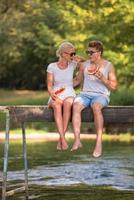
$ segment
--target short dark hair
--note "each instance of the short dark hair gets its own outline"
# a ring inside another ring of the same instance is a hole
[[[100,51],[102,56],[103,52],[103,43],[101,41],[95,40],[94,41],[90,41],[88,44],[88,47],[95,48],[96,48],[96,50]]]

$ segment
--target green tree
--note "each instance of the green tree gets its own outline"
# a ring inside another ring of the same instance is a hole
[[[58,45],[63,41],[67,40],[72,42],[76,47],[79,54],[86,56],[84,52],[88,41],[94,39],[100,40],[104,43],[105,49],[105,56],[113,62],[117,70],[119,81],[121,85],[131,86],[134,80],[133,53],[134,48],[132,43],[133,39],[133,26],[134,4],[132,0],[102,0],[98,1],[96,0],[92,1],[88,0],[71,0],[67,1],[63,0],[55,1],[57,0],[18,0],[2,0],[0,3],[0,61],[0,83],[1,87],[13,87],[18,88],[39,89],[43,84],[45,85],[46,70],[47,64],[56,60],[55,52]]]

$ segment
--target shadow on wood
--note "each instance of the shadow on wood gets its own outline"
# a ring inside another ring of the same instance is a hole
[[[103,112],[104,120],[106,131],[115,132],[122,132],[120,131],[126,132],[128,131],[134,133],[134,106],[109,106],[105,108],[104,107]],[[47,106],[11,106],[9,107],[8,107],[11,117],[14,121],[22,123],[23,122],[35,122],[39,121],[48,122],[54,122],[54,119],[53,110]],[[82,112],[82,122],[94,122],[93,114],[91,108],[85,108]]]

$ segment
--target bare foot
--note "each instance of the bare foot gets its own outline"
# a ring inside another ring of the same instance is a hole
[[[66,141],[67,140],[63,140],[59,139],[57,146],[57,150],[64,150],[68,149],[68,145]]]
[[[93,152],[93,157],[97,158],[101,156],[102,154],[102,145],[96,145],[96,146]]]
[[[72,149],[70,150],[73,151],[74,151],[80,148],[82,148],[82,146],[81,142],[75,142],[73,145]]]
[[[68,148],[68,144],[66,142],[62,142],[62,150],[67,150]]]
[[[57,150],[62,150],[62,145],[60,140],[59,139],[57,146]]]

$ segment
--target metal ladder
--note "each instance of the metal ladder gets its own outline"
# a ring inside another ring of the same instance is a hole
[[[23,121],[21,124],[22,130],[22,134],[23,150],[24,169],[24,172],[25,182],[23,187],[17,188],[13,190],[7,191],[7,179],[8,163],[9,144],[10,137],[10,113],[8,109],[3,109],[5,110],[0,110],[1,111],[6,113],[6,127],[5,134],[4,151],[4,156],[3,169],[3,173],[2,190],[2,200],[6,200],[8,195],[9,197],[17,192],[21,191],[25,191],[25,200],[28,200],[28,195],[29,197],[28,190],[28,169],[27,156],[26,141],[25,124]]]

